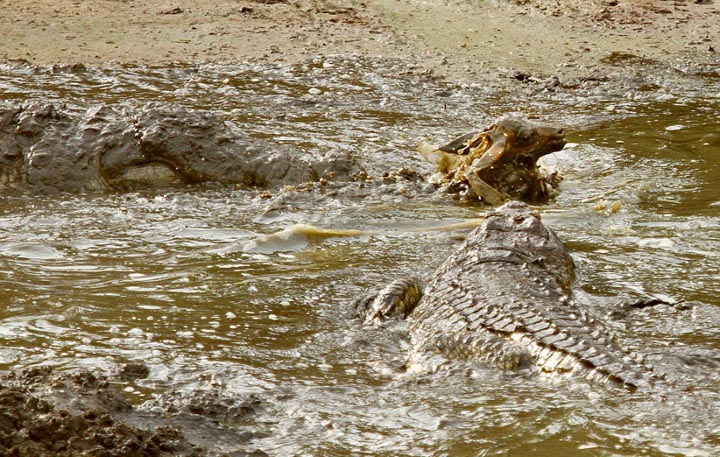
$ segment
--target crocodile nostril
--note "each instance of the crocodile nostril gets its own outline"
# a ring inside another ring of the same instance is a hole
[[[557,130],[557,134],[559,135],[563,135],[564,133],[564,129],[561,128]]]

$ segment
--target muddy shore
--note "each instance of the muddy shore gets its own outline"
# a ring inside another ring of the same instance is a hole
[[[27,2],[8,0],[0,20],[0,61],[25,60],[35,64],[72,64],[109,65],[138,64],[161,65],[173,62],[295,62],[322,55],[347,54],[411,58],[426,71],[459,80],[494,77],[499,69],[548,76],[577,77],[612,67],[612,56],[629,54],[668,66],[704,66],[716,69],[719,64],[720,4],[712,0],[643,1],[529,0],[451,1],[325,0],[262,0],[248,1],[218,0],[202,2],[155,0],[146,2],[99,0],[79,2],[73,0]]]

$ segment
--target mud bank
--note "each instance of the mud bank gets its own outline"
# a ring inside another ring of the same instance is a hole
[[[22,59],[37,64],[166,64],[172,62],[300,62],[320,55],[341,54],[411,58],[428,71],[456,80],[476,80],[494,76],[499,68],[574,78],[608,66],[604,59],[615,53],[630,54],[668,66],[705,65],[717,68],[720,30],[720,5],[715,1],[636,1],[531,0],[447,1],[389,0],[242,1],[216,0],[199,4],[187,1],[111,2],[96,0],[79,3],[68,0],[26,3],[10,0],[1,19],[0,60]]]

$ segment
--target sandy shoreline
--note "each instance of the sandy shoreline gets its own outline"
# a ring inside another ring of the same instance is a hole
[[[161,65],[173,62],[296,62],[323,55],[348,54],[412,58],[423,68],[453,79],[473,79],[491,70],[508,69],[548,76],[576,77],[604,67],[609,56],[620,53],[633,55],[669,65],[679,64],[720,65],[720,4],[712,0],[672,1],[660,0],[637,1],[521,0],[508,1],[430,0],[321,0],[307,1],[273,0],[246,1],[218,0],[202,2],[155,0],[140,2],[129,0],[70,0],[26,2],[7,0],[0,19],[0,61],[26,60],[34,64],[88,64],[92,65],[139,64]]]

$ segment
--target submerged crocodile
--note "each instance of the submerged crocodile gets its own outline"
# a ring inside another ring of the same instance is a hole
[[[481,131],[471,132],[458,137],[443,146],[439,146],[423,143],[418,148],[418,152],[427,160],[437,167],[438,172],[433,179],[439,183],[449,183],[452,187],[465,188],[466,196],[471,199],[479,199],[495,207],[513,198],[529,202],[540,202],[547,201],[559,180],[556,174],[547,175],[540,170],[537,164],[538,159],[548,154],[561,150],[566,144],[563,129],[535,124],[517,117],[507,116],[499,119],[492,125]]]
[[[399,314],[409,316],[413,347],[407,366],[411,371],[427,354],[440,353],[447,357],[477,358],[504,369],[510,369],[534,365],[541,371],[567,374],[578,373],[591,380],[621,384],[633,389],[648,384],[653,375],[650,369],[638,362],[634,362],[614,340],[607,327],[572,300],[570,287],[574,277],[573,261],[556,235],[542,223],[539,214],[521,202],[513,201],[488,214],[484,224],[471,232],[462,246],[437,270],[423,295],[416,281],[403,279],[393,282],[376,296],[365,301],[367,319],[373,321]]]
[[[106,105],[95,106],[82,113],[49,104],[0,105],[0,190],[17,190],[43,194],[97,192],[152,187],[161,187],[210,182],[246,187],[276,187],[313,181],[326,177],[339,181],[350,180],[352,175],[362,169],[351,155],[333,152],[311,156],[291,146],[252,137],[228,120],[220,116],[167,104],[154,103],[138,108],[115,109]]]

